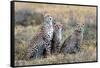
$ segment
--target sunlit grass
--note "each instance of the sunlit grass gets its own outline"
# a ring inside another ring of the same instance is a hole
[[[60,54],[56,55],[52,55],[47,58],[42,58],[36,59],[26,60],[25,57],[26,51],[28,46],[28,42],[24,41],[26,40],[21,39],[20,43],[17,43],[15,46],[15,51],[16,49],[15,54],[15,64],[16,66],[27,65],[31,65],[46,64],[52,64],[67,63],[80,62],[95,61],[96,61],[96,40],[87,40],[89,41],[85,40],[83,41],[81,45],[81,49],[80,52],[79,52],[75,54],[65,54],[67,55]],[[22,30],[20,26],[16,26],[18,27],[20,27],[16,29],[16,36],[18,32],[19,33],[20,33],[22,34],[21,36],[25,38],[25,35],[24,37],[22,33],[24,32],[28,37],[29,38],[33,37],[38,31],[40,26],[35,26],[37,27],[32,26],[24,27],[24,30],[22,26]],[[71,30],[67,30],[63,33],[63,37],[62,42],[62,44],[64,40],[72,33],[73,29]],[[29,34],[26,33],[30,32],[29,33]],[[17,42],[16,39],[15,41]],[[17,35],[16,37],[18,37]]]
[[[90,45],[91,46],[83,45],[81,47],[81,51],[75,54],[65,54],[67,55],[60,54],[56,55],[52,55],[47,58],[46,58],[32,59],[27,61],[25,60],[16,60],[15,63],[17,65],[21,65],[19,66],[24,65],[34,65],[47,64],[53,64],[66,63],[70,63],[79,62],[83,62],[96,61],[96,47],[92,46],[92,42]]]

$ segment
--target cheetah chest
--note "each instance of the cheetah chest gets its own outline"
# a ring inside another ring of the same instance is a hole
[[[50,41],[51,40],[53,36],[53,29],[54,31],[53,27],[52,27],[48,28],[47,36],[48,34],[49,36]]]

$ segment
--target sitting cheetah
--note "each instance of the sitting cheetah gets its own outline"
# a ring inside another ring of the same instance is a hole
[[[80,45],[83,38],[84,26],[84,24],[82,25],[77,24],[77,26],[73,33],[71,33],[73,34],[69,36],[64,42],[61,48],[61,52],[65,54],[68,53],[75,53],[79,51],[80,51]]]
[[[54,30],[52,42],[52,54],[56,54],[59,53],[61,45],[62,35],[62,25],[60,24],[55,24],[54,26]]]
[[[50,55],[51,53],[51,42],[53,34],[53,17],[52,17],[48,15],[49,16],[45,16],[44,19],[44,23],[42,24],[40,32],[34,37],[30,40],[29,46],[27,52],[27,58],[38,58],[43,56],[43,52],[44,53],[46,54],[44,55]],[[44,51],[45,49],[45,52]]]

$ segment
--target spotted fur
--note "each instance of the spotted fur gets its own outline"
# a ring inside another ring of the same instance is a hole
[[[53,25],[52,20],[53,22],[53,17],[49,16],[45,16],[44,18],[44,22],[41,27],[41,31],[34,37],[31,39],[28,47],[27,54],[27,58],[38,58],[43,56],[44,55],[50,55],[51,53],[51,42],[53,35]]]
[[[52,42],[52,53],[55,54],[59,53],[61,45],[62,35],[62,25],[60,24],[55,24],[54,26],[54,30]]]
[[[80,45],[83,38],[84,26],[82,24],[82,26],[78,24],[77,25],[77,26],[73,33],[65,40],[61,48],[61,52],[65,54],[68,53],[75,53],[79,51],[80,51]]]

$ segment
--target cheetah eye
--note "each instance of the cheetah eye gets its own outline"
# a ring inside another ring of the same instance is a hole
[[[77,27],[80,25],[78,24],[74,25]]]
[[[49,38],[50,38],[49,34],[48,37]]]
[[[81,25],[84,26],[85,26],[85,24]]]

